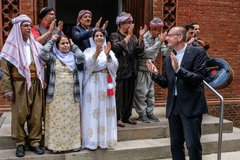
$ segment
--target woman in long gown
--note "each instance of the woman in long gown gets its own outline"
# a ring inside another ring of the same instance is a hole
[[[69,151],[73,150],[74,151],[78,150],[81,146],[80,114],[79,93],[80,89],[79,88],[78,72],[83,69],[84,56],[80,49],[75,45],[64,35],[60,36],[54,35],[50,41],[43,47],[41,54],[41,58],[48,64],[49,68],[49,79],[46,100],[47,104],[46,108],[45,127],[45,146],[50,150],[54,152]]]
[[[116,73],[118,66],[118,62],[114,54],[111,50],[111,45],[109,41],[104,48],[102,47],[104,42],[105,36],[105,32],[101,29],[96,29],[93,33],[93,39],[97,47],[92,48],[88,48],[84,51],[85,63],[85,72],[83,86],[83,93],[82,118],[82,147],[94,150],[98,147],[103,148],[112,148],[116,145],[117,141],[116,109],[115,94],[114,95]]]

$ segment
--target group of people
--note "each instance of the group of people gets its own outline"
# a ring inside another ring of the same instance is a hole
[[[130,13],[122,12],[116,19],[117,31],[109,34],[107,30],[108,20],[100,27],[102,18],[91,28],[92,12],[88,10],[80,10],[77,19],[77,25],[72,28],[72,37],[65,36],[63,32],[63,22],[59,20],[57,27],[54,8],[44,7],[39,14],[40,23],[32,27],[30,18],[25,15],[20,15],[12,20],[13,27],[3,47],[1,52],[3,75],[3,90],[5,97],[11,100],[12,122],[12,136],[16,143],[16,157],[23,157],[25,153],[25,146],[29,141],[29,149],[38,154],[44,154],[44,149],[41,145],[42,124],[44,124],[44,146],[54,153],[65,151],[78,151],[82,148],[93,150],[99,148],[113,148],[117,142],[117,126],[125,128],[125,123],[134,125],[138,123],[131,118],[133,105],[139,115],[139,119],[144,123],[159,122],[153,111],[154,107],[154,80],[163,88],[168,87],[167,108],[166,115],[169,121],[171,144],[171,148],[173,159],[185,159],[184,148],[184,140],[186,142],[190,158],[195,160],[200,159],[202,150],[200,142],[202,115],[208,111],[204,94],[203,81],[206,62],[206,53],[204,49],[186,43],[187,37],[187,32],[185,28],[180,26],[171,28],[168,32],[163,32],[164,22],[159,18],[154,18],[149,25],[149,31],[146,25],[140,28],[138,37],[133,34],[134,26],[133,19]],[[159,52],[166,56],[163,66],[163,74],[159,73],[154,63]],[[27,131],[23,128],[27,122]]]

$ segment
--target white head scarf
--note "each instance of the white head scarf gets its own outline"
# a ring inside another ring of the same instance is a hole
[[[26,15],[22,14],[12,20],[13,27],[12,28],[10,32],[2,49],[0,56],[5,59],[11,63],[17,68],[19,73],[26,79],[27,83],[28,90],[30,89],[31,85],[31,75],[30,71],[29,66],[27,63],[26,58],[24,47],[24,42],[20,26],[22,22],[30,22],[31,24],[31,19]],[[44,83],[44,62],[39,58],[40,52],[42,45],[36,41],[31,32],[29,39],[30,46],[33,58],[35,63],[37,75],[38,79],[41,81],[42,87],[43,89]]]
[[[56,46],[56,44],[54,44],[53,48],[53,52],[56,54],[57,58],[67,66],[71,71],[75,69],[76,67],[74,55],[74,53],[70,51],[66,53],[62,53]]]

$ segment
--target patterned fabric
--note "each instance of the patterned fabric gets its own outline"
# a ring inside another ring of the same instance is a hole
[[[147,31],[144,35],[144,52],[138,55],[139,60],[138,58],[139,66],[139,70],[145,71],[149,71],[148,70],[146,66],[146,62],[148,59],[152,59],[150,60],[155,61],[157,56],[159,56],[158,55],[160,51],[162,55],[166,55],[168,51],[168,49],[164,42],[161,45],[159,37],[155,38],[153,38],[151,33],[149,32],[151,31]]]
[[[127,44],[126,43],[124,40],[126,36],[117,31],[118,32],[111,33],[111,34],[109,38],[111,42],[113,52],[115,53],[117,60],[118,58],[119,65],[117,73],[117,81],[119,80],[128,79],[132,77],[133,76],[137,76],[138,65],[137,60],[138,54],[142,53],[144,50],[144,44],[142,41],[139,45],[139,42],[136,36],[134,34]]]
[[[116,21],[117,26],[118,25],[123,23],[126,22],[132,22],[133,20],[133,19],[130,13],[122,12],[122,14],[121,12],[119,16],[117,16]]]
[[[115,96],[107,96],[107,90],[108,80],[107,82],[108,73],[101,71],[107,68],[113,79],[115,87],[116,70],[117,72],[118,62],[113,52],[111,50],[109,59],[106,56],[103,50],[96,60],[92,57],[95,52],[95,48],[89,48],[84,51],[86,66],[84,80],[83,96],[82,115],[82,148],[97,149],[98,146],[102,148],[112,148],[116,145],[117,141],[117,130],[116,107]]]
[[[50,103],[53,99],[54,94],[55,90],[55,63],[57,58],[56,57],[55,53],[54,53],[51,51],[54,43],[51,39],[43,48],[40,55],[43,60],[46,61],[49,66],[49,79],[47,93],[46,98],[46,102]],[[74,89],[73,87],[74,93],[75,101],[80,101],[80,98],[82,91],[81,85],[79,85],[79,80],[78,76],[83,69],[84,56],[80,49],[75,45],[73,45],[71,50],[75,55],[75,59],[77,67],[77,71],[75,68],[74,73]]]
[[[45,146],[49,149],[55,151],[64,151],[76,149],[80,148],[81,144],[80,125],[80,110],[79,103],[75,103],[73,92],[73,87],[74,81],[73,76],[74,72],[70,71],[67,66],[63,66],[59,60],[56,60],[55,75],[55,93],[53,99],[53,101],[47,104],[46,108],[45,131]]]
[[[154,19],[150,21],[150,25],[149,23],[150,28],[163,28],[164,27],[164,23],[163,22],[160,18],[156,17]]]
[[[30,74],[29,64],[27,63],[24,45],[24,41],[22,36],[21,27],[20,27],[22,22],[31,22],[31,20],[28,16],[24,15],[19,15],[19,16],[15,18],[12,20],[13,26],[3,47],[1,51],[1,55],[0,56],[5,59],[11,63],[17,68],[19,73],[26,79],[27,83],[28,90],[29,90],[32,84],[31,83],[31,72]],[[42,87],[44,86],[44,62],[39,58],[40,50],[42,46],[41,44],[36,41],[35,40],[32,34],[31,33],[28,39],[32,53],[32,55],[37,71],[37,76],[40,81],[41,81]]]

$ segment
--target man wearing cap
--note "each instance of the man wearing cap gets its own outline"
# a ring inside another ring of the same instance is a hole
[[[153,113],[155,100],[154,97],[154,83],[152,79],[152,75],[148,70],[146,64],[147,60],[150,59],[154,63],[159,52],[166,56],[167,48],[164,42],[165,41],[166,33],[161,33],[164,26],[164,25],[163,21],[159,18],[156,17],[150,22],[149,27],[150,25],[150,30],[144,34],[144,52],[140,54],[139,53],[138,59],[139,65],[138,76],[136,82],[136,90],[134,98],[134,100],[136,111],[139,115],[139,118],[142,122],[149,123],[152,121],[155,122],[159,122],[159,120]]]
[[[92,22],[92,12],[88,10],[80,10],[80,11],[77,18],[77,25],[72,28],[72,39],[75,44],[83,51],[87,48],[91,47],[94,43],[91,37],[93,37],[92,36],[94,29],[96,29],[100,28],[100,25],[102,18],[101,16],[100,18],[95,25],[95,27],[94,28],[90,26]],[[102,29],[105,30],[106,30],[108,23],[108,21],[107,21],[103,24]]]
[[[16,157],[22,157],[25,155],[25,151],[26,139],[29,143],[29,149],[33,151],[37,154],[43,154],[44,150],[40,146],[41,137],[42,133],[42,120],[41,122],[42,114],[43,97],[44,77],[44,67],[43,63],[39,57],[40,49],[42,45],[35,41],[31,31],[31,20],[28,16],[24,15],[20,15],[12,20],[13,26],[3,47],[0,55],[3,60],[2,65],[3,70],[4,74],[3,83],[3,90],[4,94],[7,99],[11,100],[11,106],[12,116],[11,124],[12,138],[15,140],[17,149],[16,150]],[[24,128],[26,122],[27,124],[27,132]]]
[[[137,124],[136,120],[131,119],[133,103],[135,87],[135,80],[137,76],[137,71],[138,67],[137,64],[137,60],[138,54],[143,52],[144,49],[143,36],[147,30],[146,24],[144,28],[140,27],[139,34],[139,39],[133,34],[134,24],[132,23],[133,19],[130,13],[122,12],[116,19],[116,23],[118,26],[118,31],[110,35],[110,40],[112,45],[112,49],[119,62],[119,66],[117,72],[116,83],[116,94],[117,116],[117,125],[121,127],[125,127],[125,123],[133,124]]]
[[[58,27],[56,27],[56,20],[55,13],[53,8],[45,7],[40,10],[38,17],[40,20],[40,24],[38,24],[32,27],[32,32],[36,41],[37,41],[43,45],[46,44],[47,41],[51,39],[52,35],[57,34],[62,32],[63,24],[63,22],[61,21],[58,22]]]

